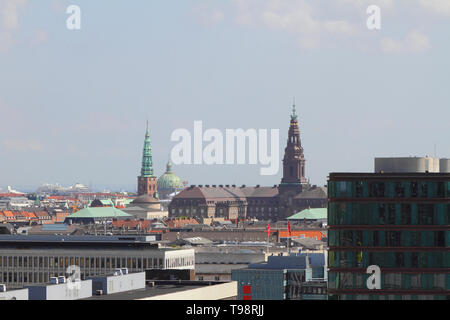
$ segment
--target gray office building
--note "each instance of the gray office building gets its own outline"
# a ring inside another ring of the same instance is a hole
[[[0,284],[5,284],[7,288],[18,288],[26,286],[48,284],[51,277],[67,276],[67,268],[77,265],[80,269],[80,275],[82,280],[92,277],[111,275],[116,268],[127,268],[130,273],[142,272],[148,269],[195,269],[195,256],[194,249],[182,249],[178,250],[161,248],[152,236],[34,236],[12,235],[0,235]]]

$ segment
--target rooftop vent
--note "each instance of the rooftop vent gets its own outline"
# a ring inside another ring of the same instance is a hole
[[[59,277],[51,277],[50,280],[50,284],[58,284],[59,283],[58,278]]]

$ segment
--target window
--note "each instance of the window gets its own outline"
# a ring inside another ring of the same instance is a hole
[[[394,247],[398,247],[400,246],[401,232],[397,231],[386,231],[386,246]]]
[[[410,246],[417,247],[421,246],[421,232],[417,231],[411,231],[411,237]]]
[[[436,231],[434,234],[435,237],[434,242],[434,246],[437,247],[445,247],[445,231]]]
[[[395,253],[395,261],[396,267],[404,267],[405,265],[405,258],[404,253],[400,252],[396,252],[398,253]]]
[[[433,205],[431,204],[419,204],[418,207],[419,220],[419,224],[427,225],[431,225],[434,223],[433,214]]]
[[[401,207],[401,224],[404,225],[410,225],[411,223],[411,204],[402,204]]]
[[[414,197],[418,197],[418,183],[416,182],[411,182],[411,197],[416,198]]]
[[[355,182],[355,198],[356,196],[358,198],[363,197],[363,182],[359,181]]]
[[[395,185],[395,195],[397,198],[401,198],[405,197],[405,188],[402,182],[396,182]]]
[[[393,204],[389,204],[388,207],[388,224],[391,225],[395,225],[395,205]]]
[[[377,247],[378,245],[379,247],[379,231],[373,231],[373,246]]]
[[[379,214],[379,224],[383,225],[386,224],[386,208],[384,204],[379,204],[378,212]]]
[[[373,197],[378,198],[384,197],[385,191],[385,184],[380,182],[378,183],[369,183],[369,197]]]

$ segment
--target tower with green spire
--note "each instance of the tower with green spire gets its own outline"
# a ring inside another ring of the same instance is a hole
[[[152,177],[153,175],[153,170],[152,151],[150,137],[148,126],[148,120],[147,122],[147,127],[145,137],[143,152],[142,161],[141,173],[141,177]]]
[[[138,178],[138,195],[148,195],[155,198],[158,198],[157,185],[157,178],[154,174],[153,168],[152,153],[151,143],[148,125],[148,120],[147,125],[144,143],[142,159],[141,174]]]

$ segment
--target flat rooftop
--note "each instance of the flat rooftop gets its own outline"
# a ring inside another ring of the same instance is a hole
[[[434,172],[428,173],[424,172],[416,173],[418,172],[406,173],[395,173],[387,172],[383,173],[379,172],[373,173],[367,172],[369,173],[337,172],[339,173],[334,172],[329,174],[329,180],[356,179],[394,179],[418,179],[441,180],[450,180],[450,173],[438,173]]]
[[[78,235],[0,235],[0,242],[20,242],[41,243],[45,242],[50,243],[60,242],[69,243],[157,243],[154,236],[136,236],[116,235],[112,236]]]
[[[118,293],[111,294],[98,296],[94,295],[90,297],[83,300],[134,300],[141,299],[179,292],[195,289],[217,284],[221,284],[224,282],[210,281],[180,281],[178,284],[177,281],[156,281],[154,286],[147,284],[154,281],[148,280],[147,283],[146,288]]]

